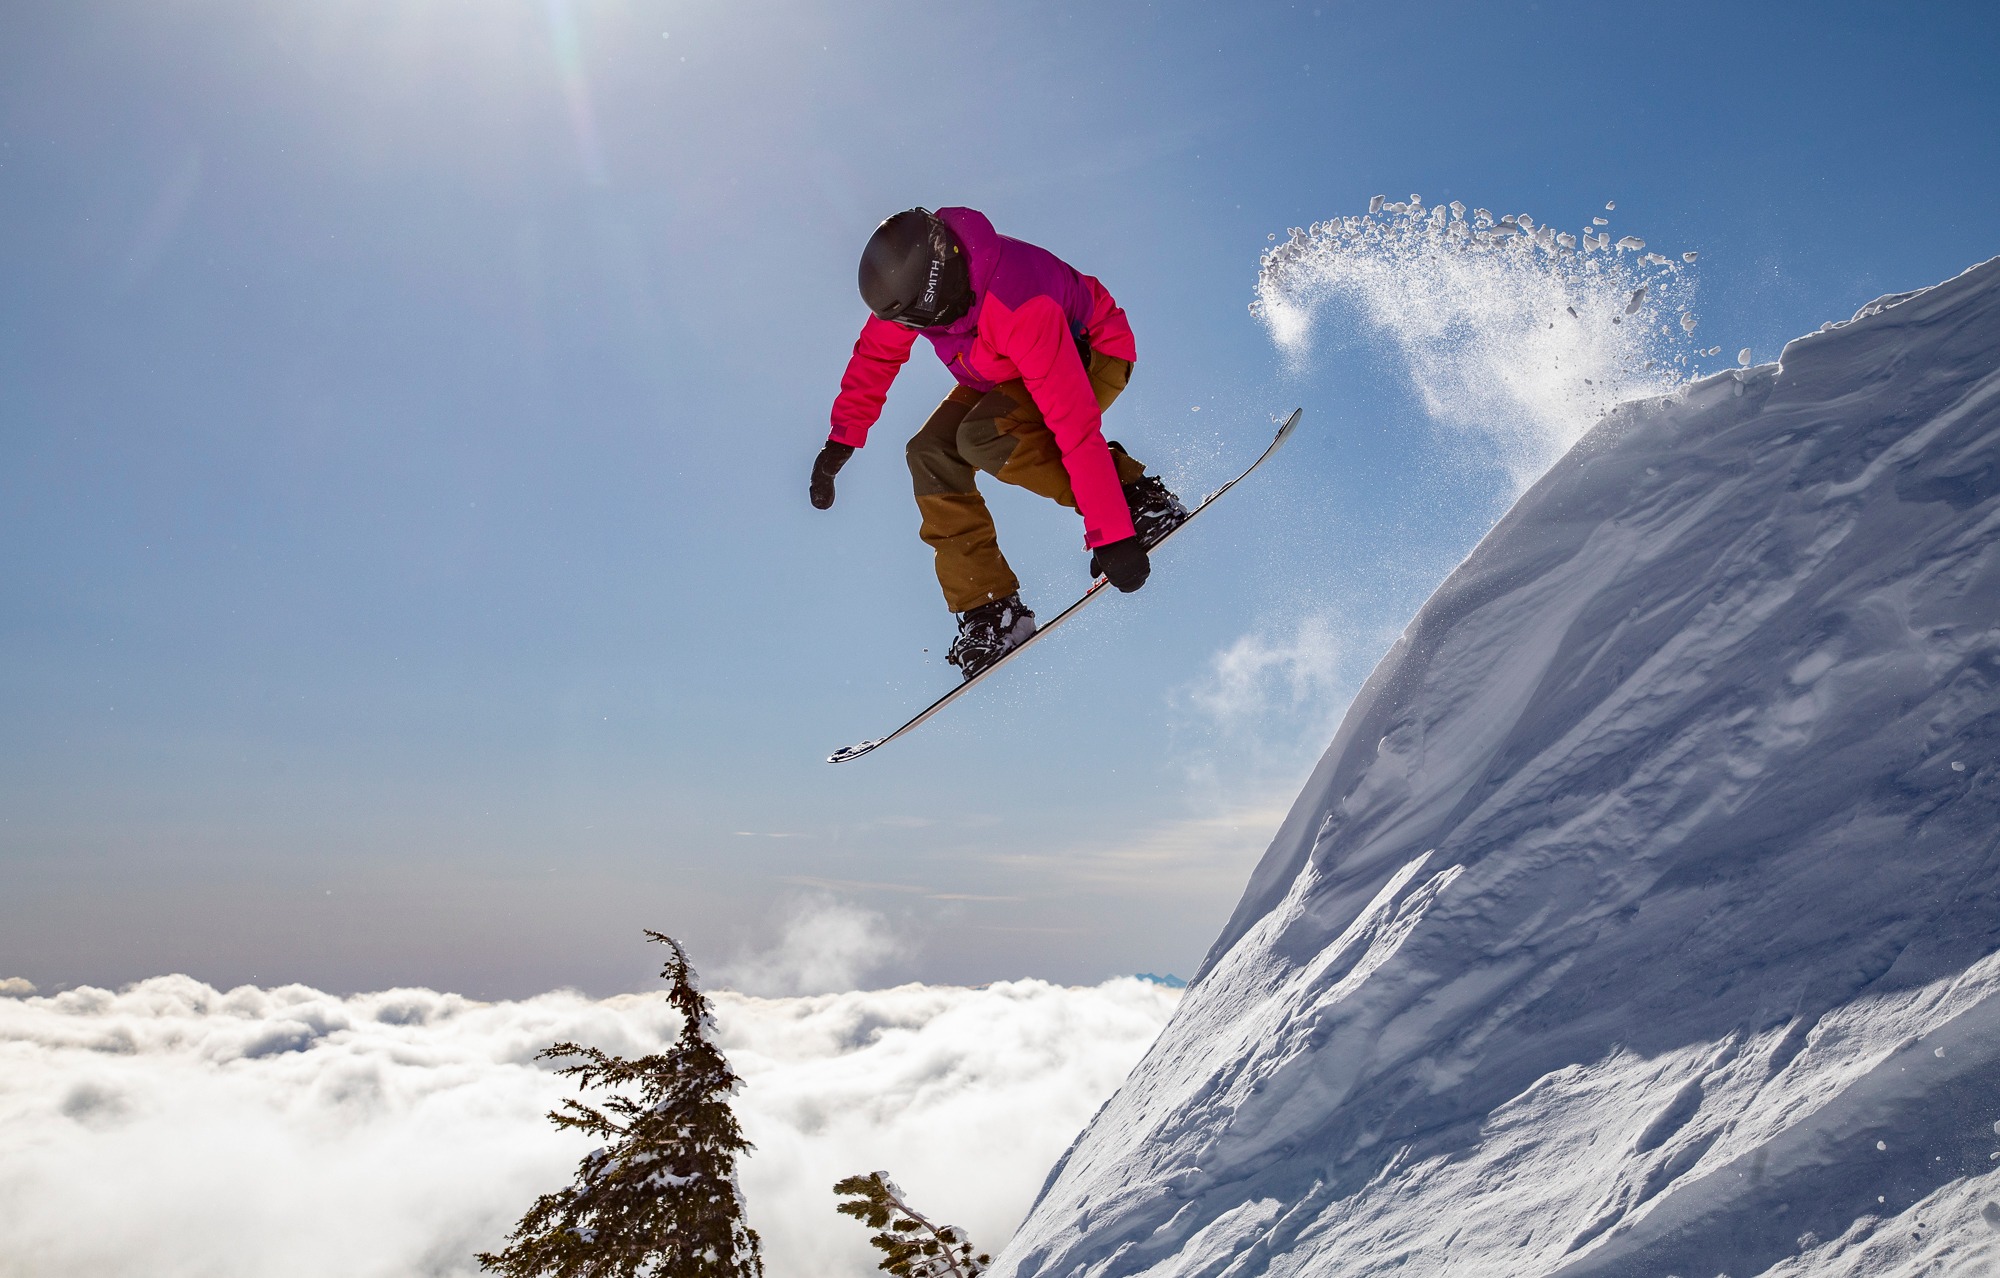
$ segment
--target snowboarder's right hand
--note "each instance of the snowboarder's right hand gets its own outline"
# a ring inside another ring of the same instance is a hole
[[[855,447],[830,440],[824,445],[813,466],[809,492],[811,504],[818,509],[829,509],[835,501],[834,477],[855,451]]]
[[[1093,553],[1090,566],[1093,575],[1103,575],[1121,592],[1129,593],[1140,589],[1148,578],[1150,570],[1149,555],[1137,535],[1132,537],[1098,546]]]

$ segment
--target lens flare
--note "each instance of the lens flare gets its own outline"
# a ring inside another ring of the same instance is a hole
[[[586,175],[593,185],[604,186],[608,180],[589,84],[584,66],[581,42],[570,0],[545,0],[557,73]]]

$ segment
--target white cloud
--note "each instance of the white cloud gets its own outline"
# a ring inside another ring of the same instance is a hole
[[[1089,888],[1111,888],[1123,896],[1167,896],[1207,902],[1232,899],[1286,815],[1305,775],[1326,744],[1353,691],[1352,673],[1343,667],[1353,648],[1326,615],[1308,614],[1285,629],[1268,629],[1242,635],[1214,654],[1204,676],[1174,691],[1172,699],[1200,728],[1180,745],[1181,811],[1104,838],[1082,839],[1068,846],[988,854],[988,860],[1031,872],[1036,880]]]
[[[1311,703],[1329,701],[1341,686],[1340,669],[1342,649],[1327,618],[1311,614],[1300,620],[1289,638],[1247,633],[1213,656],[1208,677],[1187,690],[1187,700],[1225,729],[1236,730],[1277,710],[1294,711]]]
[[[0,980],[0,997],[25,997],[35,993],[36,987],[33,983],[23,978],[9,977]]]
[[[1213,654],[1205,675],[1173,692],[1190,732],[1184,738],[1179,760],[1185,772],[1184,792],[1198,808],[1210,812],[1288,808],[1302,780],[1336,728],[1362,673],[1357,658],[1369,657],[1380,647],[1380,635],[1356,635],[1354,621],[1315,611],[1244,634]]]
[[[865,1230],[833,1212],[832,1183],[843,1175],[888,1168],[927,1214],[965,1227],[982,1248],[996,1252],[1024,1216],[1050,1167],[1150,1044],[1178,999],[1174,991],[1126,977],[1083,990],[1030,981],[1004,982],[975,989],[911,985],[889,990],[782,1000],[719,997],[723,1044],[747,1084],[739,1109],[746,1133],[759,1147],[743,1175],[754,1223],[765,1238],[771,1278],[877,1273]]]
[[[569,1091],[531,1058],[545,1044],[567,1037],[629,1054],[657,1049],[675,1033],[674,1017],[655,993],[594,1000],[570,992],[493,1005],[421,989],[338,997],[300,986],[222,991],[172,975],[115,993],[92,989],[0,1002],[0,1274],[232,1278],[380,1278],[474,1274],[473,1251],[493,1247],[534,1195],[565,1183],[586,1142],[554,1132],[542,1115]],[[996,1250],[1023,1214],[1049,1166],[1143,1051],[1175,1004],[1175,992],[1126,978],[1083,989],[1023,980],[975,989],[924,986],[787,999],[716,995],[721,1040],[747,1083],[736,1108],[757,1149],[742,1174],[754,1223],[765,1235],[771,1278],[874,1273],[864,1229],[833,1212],[832,1180],[852,1172],[889,1167],[919,1201]]]
[[[731,988],[759,995],[817,994],[856,988],[868,976],[907,952],[908,947],[882,914],[821,893],[800,898],[788,908],[778,943],[767,950],[742,955],[717,970],[717,980]]]

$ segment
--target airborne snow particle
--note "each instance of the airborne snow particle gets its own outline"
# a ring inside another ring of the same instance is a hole
[[[1616,207],[1616,203],[1614,199],[1613,201],[1607,201],[1605,208],[1606,211],[1615,211]]]
[[[1632,314],[1640,307],[1647,293],[1647,288],[1644,284],[1632,292],[1625,309],[1625,314]]]
[[[1953,771],[1958,772],[1962,772],[1966,769],[1964,763],[1960,761],[1953,761],[1950,766]],[[1996,1131],[2000,1131],[2000,1123],[1996,1123],[1995,1126]]]
[[[1594,216],[1592,219],[1593,225],[1600,226],[1608,225],[1608,219],[1601,216]]]
[[[1453,217],[1463,219],[1466,212],[1466,206],[1460,201],[1454,200],[1449,203],[1449,207]]]
[[[1628,235],[1621,238],[1616,242],[1616,247],[1620,250],[1630,250],[1637,251],[1645,248],[1646,242],[1640,237]]]
[[[1697,259],[1698,255],[1695,251],[1687,251],[1681,255],[1683,262],[1692,263]]]
[[[1368,211],[1371,215],[1381,212],[1385,201],[1386,196],[1380,195],[1374,195],[1370,200]]]
[[[1669,391],[1686,380],[1686,363],[1655,330],[1669,308],[1686,311],[1694,281],[1619,254],[1578,255],[1578,242],[1608,250],[1611,237],[1591,232],[1585,213],[1579,235],[1566,234],[1544,217],[1518,212],[1498,217],[1488,208],[1472,207],[1471,221],[1438,219],[1460,201],[1404,207],[1407,215],[1321,223],[1341,232],[1275,247],[1265,255],[1254,310],[1287,351],[1302,351],[1312,336],[1314,316],[1324,307],[1343,306],[1406,345],[1415,378],[1453,417],[1483,433],[1503,436],[1510,472],[1518,455],[1523,477],[1544,459],[1542,450],[1577,424],[1593,424],[1612,400]],[[1645,287],[1643,302],[1664,312],[1629,325],[1596,323],[1623,313],[1635,289]],[[1514,324],[1519,335],[1538,318],[1553,345],[1518,343],[1505,329]],[[1504,428],[1494,425],[1494,384],[1505,383],[1501,407],[1513,412]],[[1605,395],[1577,393],[1584,372]],[[1545,318],[1561,312],[1580,322],[1568,329]],[[1438,353],[1451,345],[1449,369],[1438,364]],[[1384,195],[1381,212],[1398,212]]]
[[[1738,356],[1739,365],[1746,368],[1750,366],[1752,357],[1752,350],[1748,346],[1740,350]]]
[[[1882,1140],[1878,1140],[1876,1143],[1876,1149],[1879,1151],[1886,1151],[1887,1147],[1886,1142]]]

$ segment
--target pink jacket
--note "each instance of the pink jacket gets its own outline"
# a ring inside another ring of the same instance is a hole
[[[950,326],[914,330],[870,316],[864,324],[832,409],[830,440],[861,448],[878,417],[889,389],[921,331],[960,384],[984,392],[1014,379],[1022,380],[1058,443],[1085,526],[1085,544],[1091,548],[1135,535],[1130,516],[1102,430],[1100,409],[1076,344],[1081,336],[1094,351],[1130,361],[1136,358],[1134,338],[1124,313],[1097,280],[1079,273],[1043,248],[996,233],[985,215],[969,208],[944,208],[937,213],[965,246],[975,302],[967,315]]]

